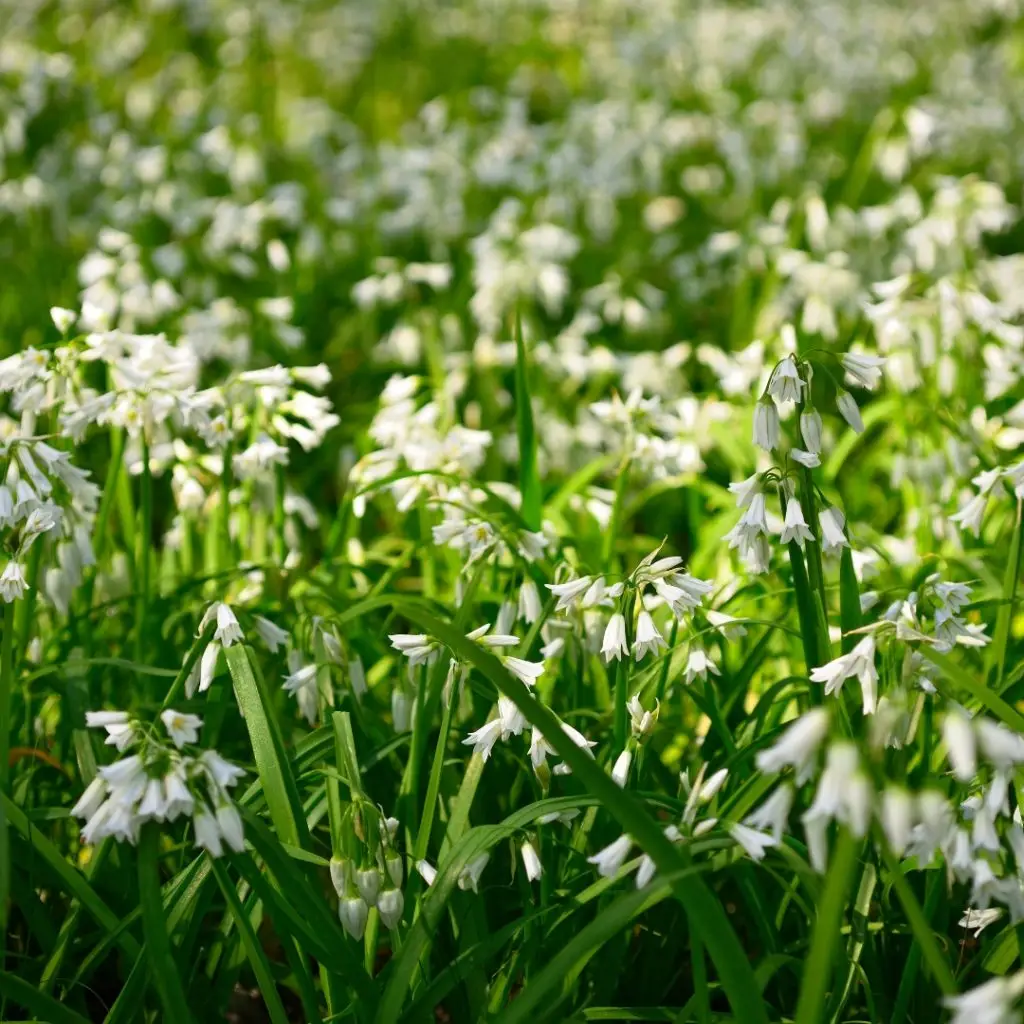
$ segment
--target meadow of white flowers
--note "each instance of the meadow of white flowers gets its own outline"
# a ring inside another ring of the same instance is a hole
[[[1024,1019],[1024,616],[1018,598],[1024,531],[1024,5],[1018,0],[769,0],[0,0],[0,1020],[84,1022],[673,1021],[683,1024],[1020,1024]]]

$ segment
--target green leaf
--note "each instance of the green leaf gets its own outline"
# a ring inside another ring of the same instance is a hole
[[[158,871],[158,854],[161,832],[158,824],[150,822],[142,827],[138,848],[139,896],[148,957],[152,973],[167,1020],[186,1023],[193,1019],[188,1007],[183,986],[172,952],[172,947],[164,914]]]
[[[268,1014],[273,1024],[288,1024],[288,1017],[283,1006],[270,965],[236,890],[223,867],[215,860],[211,860],[211,865],[214,876],[225,898],[229,910],[238,929],[246,956],[252,968]]]
[[[851,548],[843,545],[840,560],[840,618],[842,634],[842,653],[849,653],[857,643],[857,636],[851,635],[852,631],[858,629],[862,623],[859,589],[854,569]]]
[[[239,706],[246,724],[271,819],[281,840],[294,846],[305,847],[309,841],[308,831],[277,718],[265,687],[254,675],[246,647],[239,643],[224,649]]]
[[[11,973],[0,971],[0,992],[3,996],[32,1013],[47,1024],[89,1024],[88,1019],[66,1007],[52,997],[41,992],[31,983]]]
[[[527,351],[523,336],[521,319],[517,312],[515,323],[515,339],[517,356],[515,378],[515,391],[517,430],[520,465],[519,472],[522,500],[521,515],[531,531],[539,531],[542,520],[542,497],[537,465],[537,447],[529,380]]]
[[[974,678],[965,670],[950,660],[948,655],[940,655],[923,643],[917,648],[923,657],[937,666],[948,681],[968,693],[1007,725],[1019,732],[1024,732],[1024,716],[982,682]]]
[[[700,869],[692,867],[675,875],[673,879],[658,877],[643,889],[630,891],[618,897],[601,911],[592,921],[582,928],[548,960],[546,966],[535,976],[531,978],[503,1012],[494,1019],[495,1024],[516,1024],[533,1020],[543,1011],[549,1014],[564,993],[567,979],[575,977],[600,946],[625,930],[636,917],[671,895],[671,880],[682,882],[693,878]]]
[[[1013,536],[1006,566],[1002,590],[1003,602],[1000,604],[992,643],[989,648],[986,663],[986,678],[991,680],[992,668],[996,669],[994,685],[997,690],[1002,693],[1011,623],[1015,604],[1020,571],[1021,549],[1021,538],[1024,531],[1023,502],[1018,499]]]

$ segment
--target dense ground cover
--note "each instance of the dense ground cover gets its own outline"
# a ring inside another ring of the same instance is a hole
[[[1004,1024],[1021,1020],[1024,901],[1024,626],[1018,605],[1024,487],[1023,26],[1017,2],[695,4],[624,0],[31,2],[0,0],[0,907],[2,1019],[54,1021],[633,1020]]]

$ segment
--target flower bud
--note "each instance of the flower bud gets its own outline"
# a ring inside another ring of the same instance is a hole
[[[356,940],[361,940],[366,926],[369,908],[361,897],[355,896],[341,899],[339,903],[339,917],[346,932]]]
[[[402,919],[404,908],[404,899],[402,891],[397,888],[384,890],[378,897],[377,907],[381,920],[388,929],[394,929]]]
[[[344,896],[347,890],[347,885],[352,873],[352,865],[350,860],[332,857],[330,864],[330,875],[332,883],[337,895],[340,899]]]
[[[354,880],[361,897],[369,907],[376,905],[378,895],[381,885],[381,874],[377,868],[370,868],[356,871]]]
[[[403,861],[399,854],[395,851],[389,850],[385,856],[385,867],[388,875],[392,883],[396,888],[401,887],[403,879]]]

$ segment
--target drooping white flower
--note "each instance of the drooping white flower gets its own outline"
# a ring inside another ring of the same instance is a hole
[[[943,996],[943,1003],[952,1014],[949,1024],[1020,1024],[1019,1002],[1024,994],[1024,970],[1013,974],[995,977],[962,994]]]
[[[624,787],[627,781],[632,759],[632,752],[627,748],[620,753],[615,762],[612,769],[611,776],[618,786]]]
[[[427,861],[422,859],[417,861],[415,866],[417,871],[420,875],[428,887],[432,885],[436,879],[437,875],[436,869]]]
[[[107,736],[105,743],[114,746],[119,752],[123,752],[139,738],[135,723],[131,721],[130,717],[127,712],[119,711],[88,711],[86,715],[86,725],[90,728],[102,728],[106,730]]]
[[[10,603],[23,597],[25,590],[29,588],[23,566],[16,560],[10,559],[0,574],[0,597],[5,602]]]
[[[596,854],[588,858],[588,862],[596,866],[599,874],[603,877],[611,877],[617,874],[628,857],[633,845],[633,840],[628,834],[624,834]]]
[[[736,504],[738,508],[746,508],[750,503],[754,495],[759,492],[760,484],[760,475],[756,473],[741,481],[731,482],[728,486],[728,490],[736,497]]]
[[[630,715],[631,733],[633,737],[641,743],[650,737],[659,716],[660,706],[657,702],[653,711],[645,710],[640,702],[639,693],[635,693],[627,703],[627,710]]]
[[[792,496],[787,502],[784,524],[780,539],[781,544],[787,544],[795,540],[802,549],[805,542],[814,539],[814,535],[808,526],[799,500]]]
[[[479,753],[483,761],[487,761],[495,744],[502,735],[502,723],[500,719],[493,719],[480,728],[469,734],[469,736],[462,742],[473,747],[473,753]]]
[[[849,382],[873,391],[881,381],[882,368],[885,362],[884,358],[861,353],[847,352],[840,359],[846,373],[846,377]]]
[[[289,633],[263,616],[255,615],[254,620],[257,632],[260,637],[269,650],[274,654],[281,647],[286,646],[289,640]]]
[[[685,673],[685,680],[688,685],[696,678],[706,679],[709,672],[715,675],[720,675],[720,671],[702,646],[691,642]]]
[[[616,613],[611,616],[604,632],[601,650],[602,655],[609,664],[613,660],[618,660],[628,653],[625,618],[622,613]]]
[[[646,610],[642,610],[638,617],[636,637],[633,646],[634,659],[638,662],[649,652],[657,653],[661,648],[667,648],[667,644],[663,637],[654,624],[652,617]]]
[[[788,726],[773,746],[759,752],[756,757],[757,766],[762,771],[771,773],[780,771],[787,766],[794,767],[799,781],[803,779],[828,731],[829,714],[822,706],[808,711]]]
[[[826,554],[838,551],[842,546],[849,546],[844,531],[845,517],[841,511],[834,506],[829,506],[822,511],[819,517],[819,522],[822,533],[822,544],[823,550]]]
[[[318,705],[317,668],[315,664],[302,664],[301,656],[296,652],[291,653],[296,656],[288,658],[290,673],[284,678],[284,690],[296,699],[300,712],[311,725],[315,723]]]
[[[837,395],[836,401],[838,410],[845,421],[858,434],[863,433],[865,428],[857,402],[849,392],[841,391]]]
[[[846,679],[856,676],[861,684],[863,710],[864,714],[873,714],[877,705],[877,687],[878,675],[874,664],[875,646],[874,637],[869,634],[861,639],[849,653],[841,655],[824,665],[813,668],[810,674],[811,681],[824,683],[826,697],[838,693]]]
[[[536,585],[531,579],[527,578],[520,587],[518,598],[517,614],[519,618],[528,624],[535,623],[542,613],[540,596]]]
[[[776,366],[768,387],[768,393],[779,402],[798,402],[806,385],[800,376],[797,364],[793,356],[787,355]]]
[[[753,860],[760,861],[764,859],[767,849],[778,844],[773,836],[760,832],[741,823],[735,823],[729,827],[729,834],[744,850]]]
[[[942,733],[949,761],[955,777],[962,782],[971,782],[975,779],[977,770],[977,757],[975,733],[970,720],[963,712],[953,709],[944,716],[942,724]]]
[[[779,414],[774,402],[769,399],[758,401],[755,407],[753,423],[753,443],[764,450],[770,452],[778,447],[780,430]]]
[[[898,857],[902,857],[910,841],[914,822],[914,801],[911,795],[902,787],[891,785],[883,791],[879,815],[882,827],[891,850]]]
[[[584,576],[559,584],[546,584],[547,589],[558,599],[555,611],[562,611],[576,605],[590,587],[593,582],[592,576]]]
[[[459,888],[465,890],[471,890],[476,894],[482,873],[490,858],[489,852],[484,851],[468,862],[459,874],[458,883]]]
[[[776,845],[780,844],[783,833],[787,830],[789,814],[793,804],[795,792],[790,784],[784,783],[776,787],[771,796],[744,819],[744,824],[755,830],[770,832]]]
[[[510,656],[503,659],[503,664],[522,682],[529,688],[533,687],[540,676],[544,671],[544,662],[531,662],[515,657]]]
[[[543,875],[543,866],[535,849],[528,840],[523,842],[521,849],[521,855],[527,879],[532,882],[537,880]]]
[[[803,411],[800,417],[800,425],[801,435],[807,452],[811,453],[820,454],[823,428],[821,416],[814,408]]]
[[[70,309],[54,306],[49,311],[52,322],[61,335],[66,335],[70,329],[75,323],[78,317],[77,313]]]

